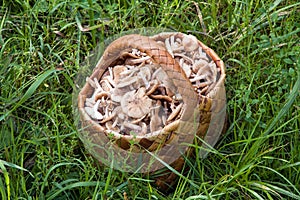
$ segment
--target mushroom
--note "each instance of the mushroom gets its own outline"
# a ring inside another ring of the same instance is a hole
[[[176,95],[175,93],[173,97],[172,97],[174,101],[182,101],[182,95],[180,93],[176,93]]]
[[[133,48],[132,50],[132,54],[138,56],[140,56],[141,52],[137,49]]]
[[[147,92],[146,94],[147,96],[150,95],[155,92],[155,91],[159,86],[159,84],[157,80],[152,80],[151,82],[150,80],[149,86],[152,85],[153,85],[150,89],[148,88],[146,89],[149,89]]]
[[[173,80],[170,80],[168,76],[164,70],[160,67],[152,74],[152,79],[156,79],[166,87],[168,96],[173,96],[173,95],[176,90],[176,88],[173,82]]]
[[[182,43],[184,47],[185,51],[189,52],[194,51],[198,48],[199,48],[199,46],[198,41],[196,37],[191,35],[188,35],[184,37],[183,36]]]
[[[112,95],[108,92],[102,91],[102,92],[95,94],[95,101],[96,101],[103,98],[103,97],[108,98]]]
[[[112,93],[110,97],[113,102],[117,102],[117,103],[121,102],[123,96],[126,94],[127,90],[123,88],[114,88],[116,89],[112,90]]]
[[[118,119],[120,118],[116,117],[115,121],[113,122],[112,127],[116,127],[118,123]]]
[[[199,53],[198,58],[201,59],[208,61],[209,61],[209,59],[206,53],[202,51],[204,50],[201,48],[199,48],[198,53]]]
[[[95,77],[93,81],[91,78],[87,77],[86,80],[91,86],[95,89],[93,94],[91,98],[94,99],[96,94],[103,91],[103,90],[98,81]]]
[[[119,81],[116,86],[116,88],[122,88],[128,86],[129,86],[134,83],[138,81],[138,77],[134,76],[129,76],[127,77],[119,80]]]
[[[108,132],[112,131],[119,132],[120,130],[118,127],[114,126],[114,122],[113,124],[110,120],[109,122],[105,123],[105,126]]]
[[[156,43],[161,46],[165,48],[165,43],[162,41],[157,41]]]
[[[123,97],[121,101],[121,103],[122,111],[128,115],[129,117],[136,118],[140,118],[145,115],[149,113],[152,105],[152,100],[148,97],[146,95],[146,91],[145,87],[141,87],[136,91],[134,90],[126,93]]]
[[[141,127],[141,130],[139,134],[137,135],[143,136],[147,134],[147,127],[146,123],[142,122],[140,123]]]
[[[211,74],[213,78],[213,82],[216,82],[218,70],[217,71],[217,67],[214,61],[212,61],[209,63],[209,67],[210,67],[212,73]]]
[[[192,72],[191,67],[191,65],[189,65],[184,62],[183,62],[181,66],[187,77],[190,77]]]
[[[86,98],[85,105],[88,107],[93,107],[95,103],[95,99],[93,98]]]
[[[126,52],[122,52],[120,56],[123,60],[124,59],[127,57],[135,58],[139,58],[139,56],[135,55],[132,53],[125,51]]]
[[[183,106],[183,103],[179,104],[174,110],[174,107],[173,109],[174,103],[172,107],[171,105],[172,112],[167,119],[167,123],[168,122],[174,119],[175,119],[180,112]]]
[[[92,107],[94,108],[89,107],[85,107],[85,110],[91,118],[98,120],[102,120],[103,119],[103,115],[98,111],[98,107],[100,103],[100,100],[98,100],[94,106]]]
[[[150,127],[150,132],[153,133],[155,131],[159,130],[162,126],[162,120],[159,115],[159,113],[161,109],[162,108],[161,103],[160,101],[157,101],[156,107],[152,108],[151,112]]]
[[[109,121],[111,120],[119,114],[120,111],[121,113],[121,108],[122,107],[118,106],[110,113],[106,113],[106,115],[105,115],[103,120],[101,121],[100,122],[100,123],[104,123]]]
[[[152,98],[158,100],[164,100],[170,102],[172,102],[173,98],[171,98],[171,97],[166,95],[162,95],[158,94],[159,95],[148,95]]]
[[[110,83],[106,80],[102,80],[101,79],[100,84],[103,89],[103,90],[108,92],[112,90],[113,89]]]
[[[192,68],[193,72],[197,73],[199,69],[200,69],[207,66],[208,64],[209,63],[205,60],[199,59],[201,60],[196,60],[193,65]]]
[[[151,58],[148,56],[144,56],[146,57],[136,58],[130,58],[126,60],[125,64],[132,65],[139,64],[145,62]]]
[[[103,89],[101,87],[97,78],[94,78],[94,81],[96,88],[94,88],[100,90],[98,91],[103,91]]]
[[[88,82],[94,89],[98,89],[97,88],[94,81],[89,77],[86,78],[86,82]]]
[[[182,58],[187,62],[191,64],[194,64],[194,60],[188,56],[183,54],[184,53],[175,53],[177,54],[173,54],[177,57],[181,57]]]
[[[113,72],[114,82],[119,82],[120,76],[121,73],[127,70],[127,68],[123,65],[118,65],[114,67],[113,68]]]
[[[173,34],[170,38],[170,43],[172,48],[174,48],[176,46],[175,42],[175,38]]]
[[[151,65],[146,65],[142,67],[141,67],[138,73],[137,72],[137,76],[141,79],[142,79],[143,82],[147,89],[148,87],[149,89],[150,84],[149,82],[151,78]]]
[[[165,41],[165,46],[167,50],[172,57],[173,59],[174,57],[174,56],[172,48],[168,37]]]
[[[124,127],[131,129],[133,132],[140,132],[142,129],[142,127],[138,125],[130,123],[131,122],[125,121],[123,123]]]
[[[124,78],[133,76],[135,72],[136,73],[138,70],[139,72],[139,68],[133,65],[127,65],[125,66],[126,68],[127,69],[121,72],[120,73],[121,78]]]
[[[195,76],[195,77],[190,79],[190,80],[192,83],[197,81],[204,80],[206,79],[207,75],[199,75]]]
[[[210,62],[209,64],[204,67],[200,68],[197,73],[197,76],[205,76],[206,81],[209,82],[216,82],[217,71],[216,66],[214,62]]]
[[[141,122],[141,121],[147,117],[147,114],[139,118],[135,119],[130,122],[133,124],[137,124]]]
[[[184,46],[183,48],[181,40],[180,38],[176,38],[176,42],[175,39],[175,38],[176,37],[172,36],[171,35],[170,40],[173,53],[178,53],[183,51],[184,50]]]

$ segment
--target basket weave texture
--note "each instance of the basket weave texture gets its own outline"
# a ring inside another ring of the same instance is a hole
[[[113,165],[116,169],[133,172],[152,173],[165,167],[165,164],[170,164],[175,170],[180,171],[184,164],[183,154],[188,157],[195,151],[190,145],[198,137],[197,143],[202,147],[197,155],[203,158],[208,154],[207,147],[215,145],[223,129],[225,121],[226,94],[224,85],[225,77],[225,70],[224,63],[215,52],[191,35],[175,32],[177,33],[163,33],[149,37],[135,34],[123,36],[115,40],[107,47],[92,73],[87,79],[86,83],[78,95],[78,106],[81,124],[81,138],[86,147],[98,160],[107,165]],[[156,183],[159,188],[164,189],[173,183],[176,176],[172,171],[156,177]]]

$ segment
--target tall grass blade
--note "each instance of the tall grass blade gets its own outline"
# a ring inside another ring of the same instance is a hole
[[[247,163],[254,158],[260,148],[260,147],[267,138],[268,134],[273,130],[275,126],[282,117],[288,112],[290,108],[293,104],[296,98],[299,94],[300,86],[300,70],[299,72],[300,63],[298,63],[298,68],[297,73],[298,75],[297,80],[293,88],[286,101],[286,102],[282,108],[278,113],[277,115],[271,122],[267,127],[265,131],[263,132],[261,136],[262,138],[259,140],[255,141],[251,148],[250,148],[248,152],[245,156],[243,160],[246,164]]]
[[[0,159],[0,163],[9,167],[24,171],[28,173],[33,177],[34,177],[32,173],[28,170],[24,168],[13,163],[7,162],[3,160]]]
[[[21,99],[17,102],[13,108],[4,114],[0,117],[0,121],[4,120],[6,117],[20,106],[27,100],[31,97],[36,90],[45,79],[53,73],[57,71],[56,69],[51,69],[46,71],[37,77],[35,81],[28,89]]]
[[[41,194],[42,195],[43,195],[45,186],[46,186],[47,180],[50,175],[52,171],[59,167],[66,165],[79,165],[75,163],[60,163],[58,164],[57,164],[51,167],[48,171],[43,181],[43,183],[41,187],[40,194],[40,198],[42,198]]]
[[[0,168],[2,173],[3,173],[5,181],[6,188],[7,194],[7,199],[10,200],[11,193],[10,190],[10,178],[7,170],[6,169],[2,160],[0,160]],[[1,188],[2,193],[2,196],[5,196],[5,192],[4,190],[3,192]]]
[[[60,189],[56,192],[47,198],[49,200],[56,199],[57,196],[63,192],[67,190],[68,190],[79,187],[93,187],[100,184],[98,183],[100,182],[96,181],[91,181],[89,182],[78,182],[67,185],[67,186]],[[101,184],[103,187],[104,185]]]

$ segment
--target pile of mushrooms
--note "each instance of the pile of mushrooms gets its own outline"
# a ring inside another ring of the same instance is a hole
[[[148,134],[152,134],[157,135],[164,128],[169,126],[170,129],[175,128],[182,113],[183,106],[181,94],[177,93],[173,81],[169,79],[165,71],[157,64],[153,63],[151,58],[145,53],[141,52],[137,49],[132,49],[125,57],[124,63],[119,63],[114,66],[110,66],[107,71],[103,74],[100,80],[88,78],[86,80],[94,89],[92,96],[86,99],[84,108],[89,117],[105,129],[106,134],[144,136]],[[179,64],[192,84],[196,92],[200,95],[205,95],[214,87],[220,76],[220,70],[215,63],[203,50],[199,44],[197,38],[191,35],[187,35],[183,34],[179,36],[171,34],[164,37],[152,37],[157,43],[165,47],[169,53]]]

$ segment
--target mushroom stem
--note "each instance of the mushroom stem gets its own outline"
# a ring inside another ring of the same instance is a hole
[[[95,101],[96,101],[102,98],[103,97],[110,97],[110,93],[108,92],[103,91],[95,95]]]
[[[159,113],[161,106],[160,100],[159,102],[158,100],[157,106],[152,109],[151,112],[150,127],[150,132],[154,133],[152,132],[159,130],[160,125],[161,127],[162,122],[161,117],[160,119]]]
[[[167,123],[168,122],[174,119],[179,113],[183,105],[183,103],[182,103],[178,105],[169,116],[167,119]]]
[[[158,100],[165,100],[169,102],[172,102],[173,99],[169,96],[163,95],[148,95],[152,98]]]
[[[153,87],[146,93],[147,96],[151,95],[159,86],[159,84],[158,83],[154,83]]]
[[[132,65],[133,65],[137,64],[142,63],[150,59],[150,57],[148,56],[143,57],[134,59],[127,59],[125,63],[125,64]]]
[[[101,123],[105,123],[113,119],[117,114],[116,112],[111,112],[113,113],[99,122]]]
[[[123,124],[124,126],[128,128],[133,130],[134,131],[138,131],[138,132],[142,130],[142,129],[139,125],[133,124],[129,122],[126,122],[126,120]]]

